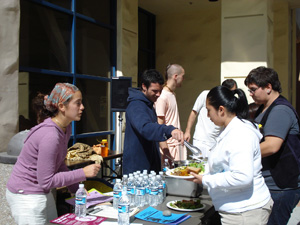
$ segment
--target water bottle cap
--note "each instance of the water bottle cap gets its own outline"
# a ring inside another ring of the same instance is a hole
[[[163,160],[166,162],[168,162],[168,159]]]
[[[116,182],[121,182],[121,180],[122,179],[118,178],[117,177]]]
[[[79,188],[84,188],[84,184],[80,183],[82,184],[79,184]]]
[[[123,177],[127,178],[129,176],[126,174],[124,174]]]

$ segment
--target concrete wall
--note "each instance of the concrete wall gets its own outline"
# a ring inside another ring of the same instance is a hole
[[[296,74],[291,74],[292,68],[292,59],[291,50],[292,46],[291,39],[291,11],[288,4],[283,1],[276,1],[273,8],[274,12],[274,46],[273,44],[274,52],[274,68],[277,72],[282,86],[282,95],[292,102],[295,100],[296,94],[294,89],[294,94],[292,94],[292,86],[295,82],[296,78],[295,79]]]
[[[222,38],[221,47],[222,51],[221,80],[231,78],[236,80],[239,88],[243,89],[247,96],[249,103],[253,101],[247,90],[248,88],[244,85],[244,81],[249,72],[254,68],[261,66],[265,66],[272,67],[273,63],[273,12],[271,9],[272,5],[270,1],[266,0],[254,0],[250,1],[246,0],[228,0],[222,2]]]
[[[4,152],[8,143],[13,135],[18,132],[18,86],[19,40],[19,29],[20,9],[19,0],[2,0],[0,7],[0,16],[1,20],[0,31],[0,101],[0,152]],[[0,219],[0,224],[8,224],[10,225],[15,224],[11,216],[10,209],[8,206],[5,195],[7,181],[12,169],[13,165],[5,164],[0,163],[0,202],[1,200],[0,209],[1,214]]]
[[[205,9],[187,14],[163,14],[156,17],[157,22],[156,27],[156,61],[157,69],[163,74],[168,63],[177,63],[182,65],[185,69],[186,74],[182,87],[176,89],[176,96],[179,110],[182,130],[185,130],[187,120],[196,99],[202,90],[210,89],[215,86],[220,84],[221,43],[221,14],[220,8],[215,9]]]
[[[4,152],[9,141],[14,134],[18,132],[18,84],[19,50],[19,29],[20,9],[19,0],[2,0],[0,7],[0,16],[1,20],[0,31],[0,97],[0,144],[0,152]]]
[[[203,90],[208,89],[220,84],[223,80],[220,75],[221,73],[221,31],[222,27],[221,22],[221,6],[220,8],[208,9],[187,14],[185,13],[164,14],[155,16],[157,20],[156,29],[156,64],[158,70],[164,73],[165,67],[169,63],[179,63],[185,68],[186,72],[185,80],[181,88],[176,89],[176,94],[180,115],[182,129],[186,129],[186,123],[190,112],[198,94]],[[278,72],[283,91],[282,94],[288,98],[293,103],[295,103],[296,94],[295,88],[296,74],[292,74],[294,64],[291,51],[293,47],[291,41],[291,13],[288,2],[281,0],[277,0],[273,5],[268,2],[264,9],[268,17],[265,23],[273,23],[266,25],[266,29],[272,28],[264,34],[267,36],[273,32],[273,37],[268,38],[269,41],[265,42],[265,48],[263,52],[266,65],[271,66]],[[236,73],[238,84],[243,86],[243,79],[239,79],[239,74]],[[257,10],[254,6],[253,10]]]
[[[117,3],[117,76],[123,76],[132,77],[133,86],[137,85],[137,74],[138,68],[137,70],[138,56],[138,0],[118,0]]]

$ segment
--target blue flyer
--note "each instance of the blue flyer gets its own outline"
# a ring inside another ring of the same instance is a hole
[[[173,224],[175,225],[180,223],[184,221],[190,217],[189,215],[183,214],[178,214],[172,213],[171,216],[163,216],[163,212],[156,209],[152,207],[149,207],[147,208],[136,215],[135,217],[139,219],[151,222],[159,223],[164,224]]]

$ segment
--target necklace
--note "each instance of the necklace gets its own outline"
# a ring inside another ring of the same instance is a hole
[[[171,88],[166,85],[165,86],[169,91],[175,95],[175,93],[172,89],[171,91]]]
[[[63,126],[55,117],[54,119],[55,121],[60,127],[65,129],[67,126]]]

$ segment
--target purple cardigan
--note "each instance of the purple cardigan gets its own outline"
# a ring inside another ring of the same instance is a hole
[[[14,193],[29,194],[40,194],[49,193],[50,189],[60,187],[67,186],[72,193],[75,193],[78,188],[78,182],[86,180],[86,178],[83,169],[79,169],[71,171],[68,169],[64,162],[67,153],[68,143],[71,133],[71,125],[68,126],[65,134],[49,117],[44,122],[32,128],[29,133],[24,143],[24,145],[12,172],[7,184],[8,190]]]

